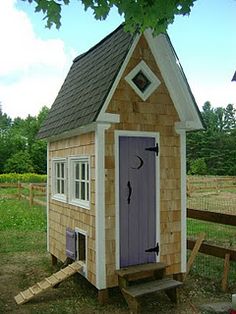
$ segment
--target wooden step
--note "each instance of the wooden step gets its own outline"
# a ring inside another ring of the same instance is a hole
[[[151,281],[133,285],[121,289],[122,293],[125,298],[127,303],[128,303],[131,313],[139,313],[140,311],[140,305],[137,298],[151,294],[156,292],[165,291],[168,296],[171,300],[172,302],[177,303],[178,299],[177,298],[177,293],[176,289],[182,285],[182,282],[174,280],[170,278],[164,278],[160,280]]]
[[[65,268],[37,283],[33,286],[20,293],[16,296],[15,295],[15,300],[17,304],[22,304],[27,302],[35,296],[46,290],[51,287],[52,287],[68,278],[69,277],[74,274],[81,270],[83,266],[83,262],[79,261],[76,261]]]
[[[166,267],[164,263],[153,263],[130,266],[116,271],[117,276],[118,275],[119,284],[120,288],[121,288],[125,287],[129,285],[129,281],[133,281],[142,279],[150,277],[154,277],[156,279],[160,279],[164,277]]]
[[[174,289],[181,286],[182,282],[177,281],[170,278],[162,278],[164,279],[152,281],[138,284],[121,289],[127,294],[134,298],[139,297],[150,294],[155,292],[164,291],[171,289]]]

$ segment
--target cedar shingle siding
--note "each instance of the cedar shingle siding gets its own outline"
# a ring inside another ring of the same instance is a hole
[[[95,46],[85,53],[75,58],[70,70],[55,100],[49,113],[48,117],[39,132],[38,137],[43,138],[54,136],[77,128],[91,123],[95,121],[120,68],[128,52],[134,37],[129,34],[124,32],[122,24],[115,31],[110,34]]]

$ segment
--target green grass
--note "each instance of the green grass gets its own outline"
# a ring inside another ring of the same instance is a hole
[[[221,283],[223,275],[224,263],[224,259],[206,255],[201,253],[198,253],[191,270],[191,275],[201,277],[207,279],[213,280],[215,284],[216,287],[220,290]],[[235,260],[230,262],[230,267],[228,276],[228,280],[229,286],[231,290],[235,290],[236,286],[236,280],[235,282],[236,274],[236,264]]]
[[[4,199],[0,199],[0,233],[1,237],[0,246],[0,253],[19,252],[26,252],[38,250],[39,251],[45,251],[46,227],[46,209],[39,206],[35,206],[29,207],[28,202],[24,201],[19,201],[11,199],[10,200]]]
[[[17,231],[45,231],[46,225],[46,209],[40,206],[35,206],[29,207],[28,202],[26,201],[9,200],[5,199],[0,199],[0,218],[1,216],[0,225],[0,231],[8,230]]]
[[[0,196],[3,196],[11,194],[16,194],[14,195],[18,194],[18,189],[16,188],[5,188],[1,187],[0,190]]]
[[[225,247],[229,247],[236,246],[236,227],[213,223],[211,222],[206,222],[188,218],[187,221],[187,233],[188,237],[193,238],[191,237],[196,238],[197,237],[199,233],[203,232],[207,233],[205,238],[208,242],[213,243],[224,246]]]
[[[46,232],[42,232],[10,231],[12,232],[7,231],[4,231],[0,232],[1,237],[0,248],[0,253],[26,252],[32,252],[38,250],[36,251],[42,252],[46,250],[45,243],[46,236]]]

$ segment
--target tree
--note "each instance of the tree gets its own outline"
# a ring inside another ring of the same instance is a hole
[[[189,173],[201,174],[198,171],[205,168],[201,164],[203,159],[207,168],[207,174],[214,175],[236,175],[236,150],[235,146],[236,138],[236,111],[231,103],[225,108],[221,107],[215,108],[211,106],[210,102],[206,102],[203,107],[202,115],[206,126],[206,131],[192,132],[187,135],[187,168]]]
[[[4,172],[7,173],[32,173],[34,172],[34,168],[28,152],[24,151],[19,151],[7,160],[4,167]]]
[[[135,32],[137,29],[142,32],[146,29],[149,28],[153,29],[156,33],[165,32],[169,24],[173,23],[176,15],[185,15],[189,14],[196,0],[136,0],[78,0],[84,5],[84,9],[87,10],[88,8],[92,9],[95,18],[101,20],[106,19],[112,7],[116,7],[120,15],[124,15],[126,31]],[[61,13],[63,5],[69,5],[72,0],[21,0],[35,3],[35,12],[43,12],[46,20],[46,27],[51,28],[53,24],[59,29],[61,25]]]
[[[38,140],[37,138],[37,134],[41,126],[49,111],[49,110],[45,105],[41,110],[37,117],[33,117],[29,115],[26,119],[16,118],[13,121],[0,111],[0,173],[12,171],[23,171],[23,169],[30,171],[34,171],[38,173],[46,173],[47,145],[46,141]],[[22,161],[24,156],[27,161]],[[17,163],[22,163],[23,164],[18,166]],[[18,156],[19,151],[21,154]]]
[[[30,155],[31,155],[31,159],[33,163],[35,172],[39,174],[46,174],[47,172],[47,142],[42,140],[38,140],[36,141],[35,141],[31,148]]]
[[[225,130],[228,131],[232,130],[236,128],[236,108],[235,110],[232,104],[228,104],[226,108],[225,109]]]

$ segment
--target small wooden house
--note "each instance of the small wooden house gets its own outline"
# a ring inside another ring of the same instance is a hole
[[[126,33],[121,25],[91,49],[75,59],[50,111],[47,119],[39,132],[39,137],[47,139],[48,143],[48,204],[47,208],[48,248],[53,257],[63,261],[68,257],[84,261],[83,275],[99,290],[118,285],[116,270],[132,265],[164,262],[167,274],[177,274],[186,272],[186,131],[203,129],[200,114],[178,59],[168,36],[163,34],[153,37],[151,31],[133,35]],[[159,254],[145,251],[155,246],[159,243]]]

